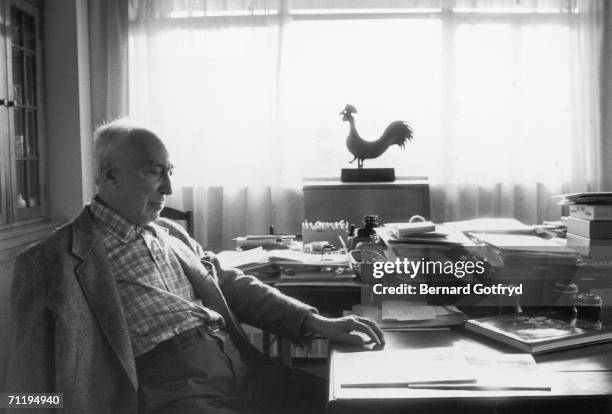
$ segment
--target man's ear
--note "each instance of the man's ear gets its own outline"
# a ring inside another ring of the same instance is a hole
[[[108,162],[107,164],[103,166],[102,171],[103,181],[110,183],[114,183],[115,181],[115,174],[114,169],[112,163]]]

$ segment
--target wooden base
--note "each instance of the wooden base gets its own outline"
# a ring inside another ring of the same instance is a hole
[[[341,169],[341,182],[391,182],[395,181],[395,175],[394,168],[360,168],[355,169]]]

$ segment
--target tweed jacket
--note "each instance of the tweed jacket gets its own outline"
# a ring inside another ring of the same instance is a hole
[[[88,208],[87,206],[75,220],[59,228],[47,239],[26,250],[17,258],[11,294],[12,332],[7,381],[7,392],[63,392],[65,413],[137,413],[137,376],[131,343],[116,283]],[[221,271],[216,274],[208,272],[200,262],[201,248],[181,227],[167,220],[161,219],[154,224],[168,229],[156,232],[169,243],[194,288],[196,295],[225,318],[228,330],[241,352],[249,347],[236,319],[292,339],[298,343],[301,339],[301,325],[306,314],[314,309],[286,296],[235,269]]]

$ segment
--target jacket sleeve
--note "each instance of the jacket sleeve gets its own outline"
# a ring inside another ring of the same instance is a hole
[[[46,284],[38,267],[32,257],[26,252],[18,257],[16,261],[13,282],[11,290],[11,329],[8,366],[6,382],[7,392],[38,393],[46,393],[55,392],[54,341],[54,321],[53,312],[47,307],[46,292]],[[21,409],[17,412],[25,412]],[[41,413],[40,409],[35,411]]]
[[[249,324],[290,339],[297,344],[303,344],[307,337],[307,333],[302,328],[304,319],[309,312],[318,313],[315,308],[282,293],[277,289],[267,285],[252,276],[245,275],[239,269],[223,269],[219,275],[219,284],[231,310],[235,313],[239,320]]]

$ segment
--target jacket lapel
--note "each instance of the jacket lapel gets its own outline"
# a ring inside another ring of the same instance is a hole
[[[232,319],[229,308],[214,277],[205,269],[194,252],[189,249],[184,243],[160,230],[157,234],[164,239],[172,249],[180,263],[182,268],[193,287],[196,293],[204,303],[204,305],[212,309],[221,314],[228,324]]]
[[[89,214],[88,208],[85,208],[76,220],[73,229],[73,242],[72,253],[83,261],[76,269],[76,273],[87,300],[96,318],[110,345],[117,356],[136,390],[138,388],[137,377],[134,357],[128,330],[116,283],[111,271],[104,249],[96,240],[96,230]]]
[[[195,253],[186,245],[178,239],[167,234],[163,231],[158,231],[158,236],[164,239],[172,249],[180,263],[182,268],[192,285],[197,296],[203,301],[204,305],[221,314],[226,322],[226,328],[232,337],[235,344],[242,353],[244,358],[252,362],[257,362],[261,360],[262,354],[254,348],[246,336],[239,323],[229,308],[215,277],[210,274],[204,267]]]

